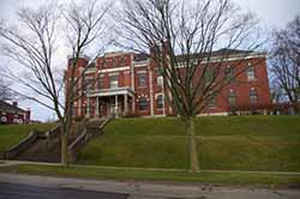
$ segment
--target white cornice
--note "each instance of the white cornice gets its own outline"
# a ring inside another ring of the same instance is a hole
[[[103,69],[98,71],[98,73],[103,73],[116,72],[129,70],[131,68],[128,66],[124,66],[126,67],[120,67],[107,69]]]

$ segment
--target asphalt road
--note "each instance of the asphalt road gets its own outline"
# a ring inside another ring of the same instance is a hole
[[[74,199],[152,199],[224,199],[300,199],[300,190],[297,186],[293,189],[267,189],[250,187],[229,187],[210,184],[184,184],[151,182],[135,181],[92,180],[71,178],[62,178],[46,176],[38,176],[15,174],[10,174],[0,173],[0,199]]]
[[[128,199],[128,194],[122,194],[106,192],[89,191],[83,190],[79,190],[67,188],[49,188],[29,185],[19,184],[0,183],[0,199],[56,199]]]

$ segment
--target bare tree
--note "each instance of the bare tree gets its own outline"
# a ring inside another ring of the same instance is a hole
[[[194,119],[196,115],[204,111],[209,103],[214,100],[215,96],[235,79],[235,77],[242,73],[247,68],[235,67],[233,71],[228,71],[229,75],[223,75],[227,65],[223,61],[238,51],[235,49],[242,48],[245,50],[240,54],[241,60],[249,55],[261,44],[259,39],[248,40],[256,30],[257,22],[252,14],[247,13],[243,14],[230,0],[204,0],[198,1],[176,0],[123,0],[122,3],[123,9],[116,12],[115,18],[117,22],[122,43],[117,43],[119,46],[131,49],[137,52],[149,54],[150,59],[157,65],[158,65],[163,76],[166,90],[166,100],[185,123],[189,146],[190,166],[192,172],[198,171],[199,169],[194,127]],[[218,48],[223,48],[223,50],[215,51]],[[151,49],[149,53],[147,49]]]
[[[273,81],[278,87],[284,91],[284,93],[288,99],[294,106],[294,111],[299,112],[297,104],[300,99],[300,16],[297,16],[292,22],[287,25],[286,29],[282,30],[275,30],[273,33],[273,44],[271,52],[272,59],[271,60],[271,66],[270,70],[272,74]]]
[[[14,96],[14,95],[11,89],[10,88],[11,83],[10,83],[6,81],[2,78],[0,78],[0,100],[11,100]]]
[[[107,38],[108,32],[111,28],[104,19],[105,16],[112,6],[112,3],[103,4],[102,7],[98,7],[97,0],[92,0],[89,5],[85,2],[81,4],[72,4],[63,14],[64,18],[67,22],[67,37],[68,43],[71,47],[72,53],[68,60],[71,60],[68,67],[69,67],[65,75],[66,81],[66,115],[69,115],[66,119],[66,129],[71,129],[72,123],[72,118],[74,107],[74,102],[84,96],[83,87],[89,86],[82,83],[85,77],[85,73],[91,65],[94,65],[94,62],[98,56],[104,52],[104,48],[107,48],[112,38]],[[89,63],[87,65],[80,75],[75,75],[78,70],[78,65],[79,59],[86,53],[90,53]],[[62,155],[67,156],[68,137],[67,133],[62,136]],[[93,84],[97,81],[96,77],[93,81],[88,84]],[[62,157],[62,159],[67,159],[67,157]]]
[[[271,99],[273,103],[279,103],[284,102],[286,97],[285,96],[282,88],[280,88],[276,82],[274,83],[272,83],[272,87],[270,88],[271,92]]]
[[[80,87],[80,80],[83,76],[84,72],[79,77],[74,75],[78,61],[82,55],[90,49],[95,47],[94,44],[102,36],[104,17],[110,7],[106,2],[102,8],[98,7],[97,1],[89,1],[82,5],[71,4],[62,10],[55,4],[43,5],[37,10],[33,10],[28,8],[19,10],[18,14],[19,26],[15,27],[7,27],[3,25],[0,28],[0,36],[5,42],[2,47],[4,53],[22,67],[22,74],[18,73],[17,70],[11,70],[5,73],[5,76],[18,83],[19,87],[14,91],[19,94],[42,105],[55,112],[60,124],[62,145],[61,146],[61,163],[68,166],[68,136],[71,130],[72,120],[72,108],[75,100],[81,97],[81,93],[76,90]],[[72,54],[70,58],[72,61],[69,66],[71,73],[63,75],[59,67],[56,66],[58,58],[56,52],[58,48],[58,42],[63,42],[62,36],[67,33],[71,47]],[[66,24],[67,30],[59,31],[62,24]],[[97,49],[93,55],[95,56],[101,51]],[[103,47],[103,42],[99,45]]]

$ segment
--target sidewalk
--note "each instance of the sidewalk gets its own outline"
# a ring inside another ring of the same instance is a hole
[[[210,173],[208,172],[217,173],[234,173],[255,174],[265,174],[284,175],[291,175],[295,176],[296,175],[300,175],[300,172],[295,172],[275,171],[252,171],[232,170],[202,170],[199,172],[205,172]],[[174,169],[154,168],[145,168],[125,167],[116,167],[104,166],[84,165],[79,165],[75,164],[77,165],[70,165],[70,166],[86,168],[115,169],[137,170],[154,171],[185,171],[187,170],[179,169]],[[58,163],[37,162],[27,161],[6,160],[0,160],[5,164],[0,164],[0,167],[10,166],[17,165],[24,165],[28,164],[35,165],[58,166],[62,166],[62,164]]]
[[[0,182],[5,183],[16,183],[43,187],[56,188],[70,188],[74,189],[118,193],[125,193],[129,194],[129,199],[207,199],[241,199],[239,198],[248,199],[298,199],[300,196],[300,190],[283,190],[261,189],[216,186],[208,184],[190,185],[182,184],[150,183],[146,182],[130,181],[95,180],[88,180],[69,178],[48,177],[7,174],[0,173]]]

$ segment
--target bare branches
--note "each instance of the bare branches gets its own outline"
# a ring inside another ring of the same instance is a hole
[[[28,9],[22,9],[17,13],[20,22],[18,27],[9,27],[1,26],[0,31],[0,36],[6,41],[2,48],[4,54],[16,63],[22,66],[24,70],[23,75],[18,76],[15,70],[6,74],[9,79],[20,83],[24,86],[35,92],[37,99],[38,96],[46,98],[52,102],[59,101],[57,92],[55,75],[53,66],[52,65],[52,61],[55,47],[56,29],[55,29],[58,16],[54,5],[47,5],[36,10]],[[47,108],[56,106],[55,110],[60,118],[64,116],[60,111],[61,104],[55,102],[53,106],[48,104],[46,106]],[[42,102],[41,104],[45,106]]]
[[[66,27],[68,40],[69,44],[72,48],[73,51],[71,56],[75,57],[78,52],[84,54],[91,46],[95,42],[101,41],[102,43],[106,39],[108,31],[111,29],[111,25],[109,25],[105,18],[105,16],[109,11],[112,5],[111,3],[102,4],[102,7],[98,4],[96,0],[92,0],[87,4],[86,2],[79,4],[71,3],[67,8],[63,10],[64,19],[68,22]],[[104,44],[101,45],[104,46]]]
[[[244,47],[243,54],[240,54],[241,60],[249,55],[261,45],[257,40],[247,40],[256,30],[257,21],[253,15],[249,13],[244,14],[229,0],[212,1],[208,0],[193,2],[182,0],[168,0],[164,1],[150,0],[141,1],[135,0],[123,0],[123,9],[117,13],[115,17],[119,24],[119,33],[123,39],[122,42],[127,41],[131,45],[116,44],[138,52],[149,53],[151,58],[162,70],[168,92],[171,92],[172,99],[168,100],[175,103],[174,108],[182,117],[187,118],[192,117],[201,112],[210,98],[231,82],[225,81],[224,72],[226,66],[223,61],[232,55],[237,48]],[[234,73],[235,76],[242,72],[238,66]],[[219,48],[226,49],[219,51],[221,53],[214,53]],[[217,56],[218,61],[211,62]],[[146,51],[151,48],[151,53]],[[245,72],[246,68],[241,69]],[[207,76],[211,76],[208,80]]]
[[[11,83],[7,81],[6,81],[2,78],[0,78],[0,100],[10,100],[15,96],[13,92],[11,91],[10,87]]]
[[[273,77],[273,81],[276,86],[283,90],[286,96],[291,103],[297,103],[300,98],[300,49],[299,51],[300,43],[300,17],[298,16],[288,25],[286,29],[282,30],[274,31],[273,36],[274,39],[273,44],[271,64],[271,70]]]
[[[110,26],[106,26],[105,21],[105,16],[112,5],[105,3],[100,10],[96,0],[93,0],[81,5],[74,4],[66,6],[69,9],[60,10],[56,4],[51,4],[43,6],[36,10],[27,9],[22,9],[18,12],[19,22],[17,27],[5,27],[1,22],[0,27],[0,36],[5,42],[2,46],[3,52],[24,70],[21,75],[14,68],[4,75],[20,85],[16,91],[19,95],[38,103],[55,112],[61,124],[62,146],[62,162],[67,165],[67,138],[71,128],[72,122],[72,114],[74,101],[83,96],[77,90],[86,71],[99,54],[102,53],[107,44],[104,40],[107,35],[106,32]],[[67,35],[71,49],[72,54],[70,58],[71,63],[68,67],[70,73],[64,74],[64,78],[56,66],[57,62],[57,57],[56,50],[59,43],[63,42],[63,35]],[[78,68],[77,65],[79,61],[85,53],[90,53],[93,51],[91,58],[79,78],[75,78],[75,73]],[[61,24],[65,24],[66,28],[61,32],[59,28]],[[65,92],[65,100],[63,97],[62,92]],[[21,88],[26,91],[24,94]]]

